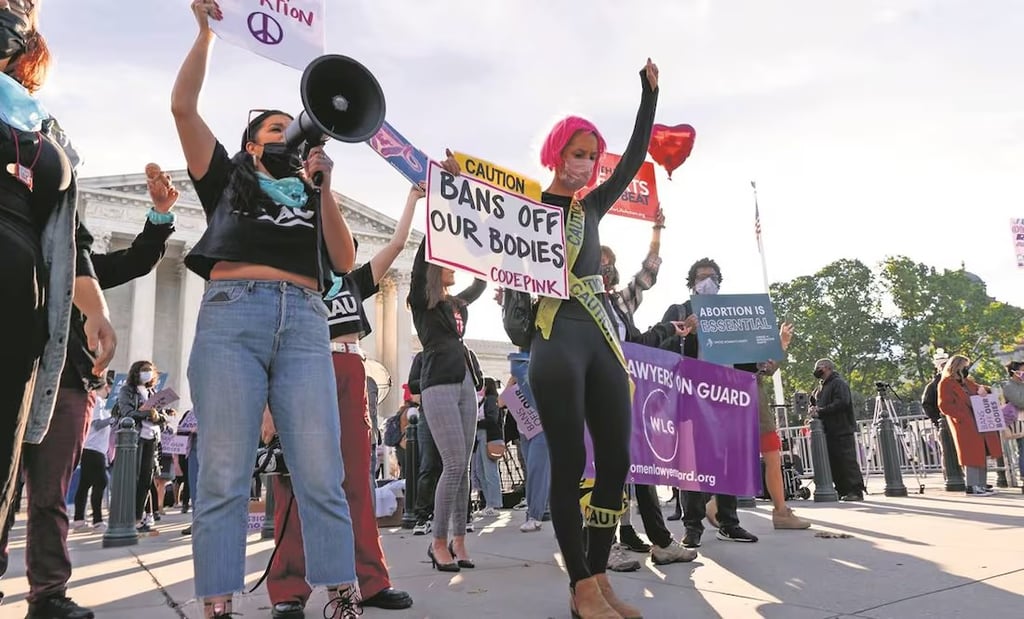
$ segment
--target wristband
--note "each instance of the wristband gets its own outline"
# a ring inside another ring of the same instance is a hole
[[[657,224],[653,226],[653,229],[656,230],[664,229],[666,225],[662,224]]]
[[[173,224],[175,222],[176,216],[174,212],[160,213],[152,208],[147,212],[147,217],[150,223],[157,225]]]

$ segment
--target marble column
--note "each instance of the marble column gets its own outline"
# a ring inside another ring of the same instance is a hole
[[[112,233],[107,230],[90,230],[93,237],[93,241],[91,249],[92,253],[99,254],[104,254],[109,252],[112,237]]]
[[[128,341],[128,364],[141,360],[152,360],[153,356],[154,340],[153,332],[155,323],[157,270],[155,269],[146,275],[132,281],[132,310]]]
[[[398,373],[396,353],[396,303],[397,291],[392,271],[380,281],[380,294],[382,301],[382,315],[383,338],[382,347],[379,351],[379,360],[385,367],[391,377],[391,388],[388,396],[379,408],[386,413],[398,410],[398,399],[395,395],[396,390],[400,393],[401,380]]]
[[[179,314],[181,318],[181,331],[178,339],[180,356],[178,383],[177,391],[180,398],[179,411],[185,411],[191,409],[192,403],[187,374],[188,364],[195,332],[200,305],[205,288],[205,282],[197,275],[187,269],[183,261],[178,264],[180,279]],[[192,249],[187,243],[182,252],[183,257]]]
[[[404,271],[393,275],[396,286],[396,315],[395,330],[396,352],[396,368],[397,374],[394,378],[393,382],[398,393],[395,401],[400,407],[401,401],[401,385],[407,383],[413,357],[412,346],[413,335],[412,330],[411,313],[406,304],[411,280],[409,271]]]

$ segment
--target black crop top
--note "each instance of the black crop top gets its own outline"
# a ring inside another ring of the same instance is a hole
[[[324,298],[329,314],[328,321],[331,338],[357,333],[361,339],[373,331],[364,313],[363,302],[379,291],[379,286],[373,282],[372,265],[368,262],[338,279],[341,285],[339,290],[334,290],[334,285],[325,293]]]
[[[579,278],[596,275],[600,273],[601,243],[599,233],[599,223],[629,185],[644,162],[649,144],[656,110],[658,91],[651,89],[644,71],[640,71],[643,92],[632,135],[619,163],[609,178],[580,200],[585,212],[584,240],[571,272]],[[574,298],[563,303],[556,317],[572,318],[582,320],[592,320],[587,311]],[[541,195],[543,203],[559,207],[567,214],[571,201],[569,197],[553,195],[545,192]]]
[[[318,234],[316,216],[320,204],[312,204],[317,196],[310,190],[310,199],[303,208],[294,209],[270,203],[267,211],[258,215],[247,215],[234,211],[230,201],[231,193],[231,178],[236,166],[231,160],[222,144],[217,142],[208,171],[201,179],[191,178],[207,218],[207,229],[185,260],[186,266],[198,275],[208,280],[215,264],[220,261],[246,262],[268,266],[306,277],[321,279],[322,256],[318,261]]]

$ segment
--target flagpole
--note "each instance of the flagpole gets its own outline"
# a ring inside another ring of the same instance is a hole
[[[755,207],[755,231],[761,262],[764,289],[766,294],[770,294],[770,284],[767,269],[766,259],[760,221],[756,182],[752,180],[750,182],[752,189]],[[777,370],[772,376],[775,396],[775,404],[778,406],[785,405],[785,400],[781,374],[781,370]]]

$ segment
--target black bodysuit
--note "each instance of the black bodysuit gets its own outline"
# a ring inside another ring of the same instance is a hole
[[[551,465],[550,509],[553,525],[572,585],[588,576],[605,572],[615,528],[590,528],[586,555],[584,551],[578,486],[585,467],[584,420],[593,440],[596,477],[591,499],[591,506],[614,510],[621,509],[623,487],[629,467],[629,444],[631,424],[631,403],[627,374],[593,318],[577,300],[563,301],[554,319],[548,340],[537,332],[531,345],[529,377],[549,446]],[[601,249],[598,227],[600,221],[631,182],[645,159],[656,109],[657,91],[652,91],[642,71],[643,95],[632,136],[620,162],[611,176],[581,201],[585,212],[584,241],[571,271],[580,279],[599,274]],[[569,211],[570,198],[544,193],[541,201]],[[600,294],[607,312],[612,311],[605,295]]]

